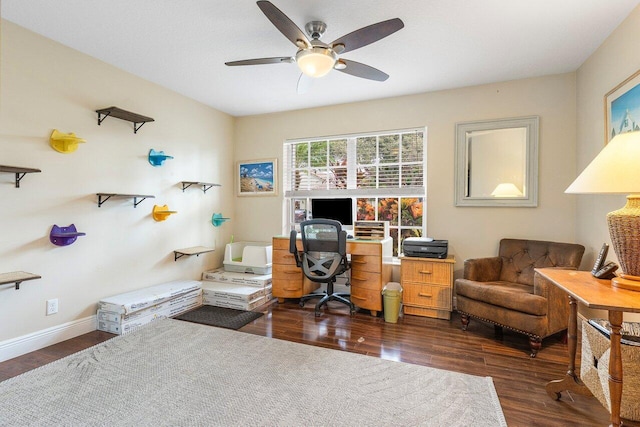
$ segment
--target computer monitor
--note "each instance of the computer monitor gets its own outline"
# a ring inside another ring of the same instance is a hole
[[[344,226],[351,226],[353,223],[353,206],[351,198],[334,198],[330,199],[311,199],[311,214],[314,219],[320,219],[320,218],[336,220],[340,222]]]

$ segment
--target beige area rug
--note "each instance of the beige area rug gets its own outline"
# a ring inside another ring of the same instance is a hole
[[[507,426],[491,378],[474,376],[295,343],[224,329],[169,319],[164,319],[16,377],[0,383],[0,426],[356,426]]]

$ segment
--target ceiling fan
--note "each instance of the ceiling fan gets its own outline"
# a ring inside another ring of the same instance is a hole
[[[298,93],[305,92],[312,80],[307,77],[318,78],[327,74],[333,69],[358,77],[378,81],[384,81],[388,79],[389,75],[377,69],[362,63],[342,58],[337,56],[370,44],[390,35],[404,27],[404,23],[398,18],[391,19],[364,27],[341,37],[328,44],[319,41],[327,27],[325,23],[320,21],[311,21],[304,26],[309,37],[292,21],[281,11],[269,1],[257,1],[257,5],[278,30],[294,44],[298,49],[295,56],[261,58],[226,62],[226,66],[237,66],[288,63],[296,63],[302,72],[301,76],[298,82]]]

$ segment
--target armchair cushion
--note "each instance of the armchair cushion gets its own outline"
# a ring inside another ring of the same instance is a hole
[[[459,279],[456,283],[456,292],[472,299],[482,301],[495,306],[530,314],[541,316],[547,315],[547,298],[533,294],[531,286],[521,284],[512,282],[476,282],[463,279]]]

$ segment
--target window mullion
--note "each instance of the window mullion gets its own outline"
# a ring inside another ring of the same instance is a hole
[[[347,189],[357,189],[357,169],[356,146],[356,138],[348,138],[347,141]]]

